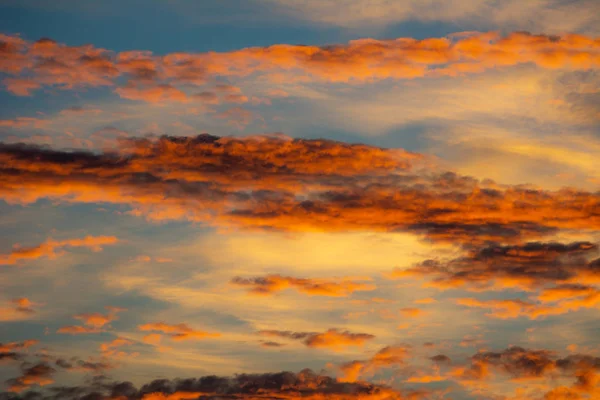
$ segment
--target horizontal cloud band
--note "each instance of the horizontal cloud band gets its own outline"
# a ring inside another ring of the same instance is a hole
[[[183,87],[197,87],[216,82],[215,77],[239,78],[255,74],[270,76],[274,81],[281,80],[281,74],[289,74],[286,78],[306,81],[315,80],[330,82],[363,82],[385,79],[405,79],[429,76],[453,76],[468,73],[476,73],[493,68],[531,63],[543,68],[590,69],[600,67],[600,39],[572,34],[559,37],[518,32],[503,36],[494,32],[484,33],[458,33],[447,37],[418,40],[411,38],[400,38],[388,40],[360,39],[342,45],[310,46],[280,44],[262,48],[249,48],[223,53],[173,53],[160,56],[147,51],[131,51],[116,53],[89,45],[76,47],[60,44],[46,37],[33,43],[16,36],[0,35],[0,72],[11,75],[4,82],[8,91],[16,95],[29,95],[34,90],[47,86],[70,90],[77,87],[117,86],[115,92],[124,98],[154,102],[168,101],[185,102],[196,100],[204,101],[213,92],[186,93]],[[229,94],[231,102],[247,101],[243,95]]]

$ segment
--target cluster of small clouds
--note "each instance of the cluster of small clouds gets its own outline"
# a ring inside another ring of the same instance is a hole
[[[143,385],[138,389],[128,381],[111,381],[99,375],[111,366],[105,363],[86,361],[74,358],[70,360],[48,356],[34,364],[26,362],[21,364],[22,375],[9,380],[10,391],[0,396],[2,400],[39,399],[79,399],[88,398],[111,399],[255,399],[261,398],[312,399],[331,398],[340,399],[430,399],[442,394],[456,393],[448,390],[453,384],[465,393],[482,396],[500,396],[506,394],[507,386],[498,390],[494,383],[499,379],[509,379],[510,387],[528,399],[576,399],[593,398],[599,394],[598,379],[600,371],[600,358],[587,354],[575,353],[562,357],[551,351],[513,346],[499,351],[482,350],[465,359],[452,358],[440,353],[426,357],[428,364],[416,363],[415,349],[408,346],[395,345],[382,348],[367,360],[357,360],[330,367],[339,371],[342,377],[336,378],[306,370],[296,373],[286,372],[263,374],[240,374],[232,378],[212,376],[196,378],[159,379]],[[45,391],[25,390],[33,386],[44,386],[53,383],[53,377],[57,372],[57,367],[67,371],[79,370],[95,373],[97,378],[89,380],[87,384],[73,387],[59,386]],[[393,368],[403,383],[402,389],[393,389],[385,385],[369,383],[362,379],[380,370]],[[442,388],[413,389],[412,384],[443,382]],[[36,344],[35,341],[3,345],[7,347],[22,349]]]
[[[425,279],[424,286],[436,288],[442,290],[461,288],[477,292],[517,290],[529,293],[529,299],[522,298],[481,300],[472,297],[456,299],[457,304],[467,307],[485,309],[489,310],[488,316],[504,319],[523,317],[534,319],[563,314],[583,309],[598,309],[600,305],[600,262],[597,245],[590,242],[575,242],[567,244],[552,242],[530,242],[517,245],[491,245],[473,249],[466,255],[456,259],[442,260],[427,260],[413,267],[393,271],[390,277],[404,279],[410,278]]]
[[[108,312],[107,314],[95,313],[86,313],[74,315],[73,318],[82,322],[84,325],[71,325],[62,327],[57,330],[57,333],[61,333],[74,335],[81,334],[97,333],[102,332],[105,327],[107,327],[110,322],[118,318],[117,314],[120,312],[126,311],[126,309],[117,307],[107,306],[106,308]]]

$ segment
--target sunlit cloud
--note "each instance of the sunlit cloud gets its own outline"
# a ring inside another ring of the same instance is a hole
[[[277,275],[271,275],[266,277],[246,278],[236,277],[232,279],[231,283],[238,286],[249,288],[249,293],[260,295],[271,295],[289,288],[293,288],[299,292],[309,295],[314,295],[336,297],[344,297],[349,295],[356,291],[370,291],[376,288],[374,285],[353,280],[352,278],[342,279],[338,282],[334,280],[330,280],[299,278],[281,276]]]
[[[142,331],[150,331],[163,333],[169,336],[172,340],[177,341],[197,339],[201,339],[219,337],[220,333],[212,333],[199,330],[195,330],[183,323],[177,324],[168,324],[161,322],[149,323],[138,326],[138,329]],[[146,336],[146,340],[155,341],[157,340],[157,336]]]
[[[39,245],[31,247],[22,247],[18,245],[13,246],[12,253],[0,255],[0,265],[13,265],[21,263],[25,261],[34,260],[41,258],[46,258],[53,259],[64,254],[68,248],[79,247],[87,248],[93,251],[101,251],[104,245],[112,245],[118,242],[117,238],[113,236],[85,236],[87,237],[59,240],[49,239]]]

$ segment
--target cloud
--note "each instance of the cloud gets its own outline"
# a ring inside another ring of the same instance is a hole
[[[314,296],[344,297],[348,296],[356,291],[370,291],[376,289],[375,285],[360,282],[350,278],[340,279],[338,283],[334,280],[320,279],[299,278],[277,275],[268,275],[264,277],[248,278],[235,277],[231,281],[232,284],[248,288],[249,293],[260,295],[271,295],[289,288],[293,288],[301,293]]]
[[[465,298],[456,300],[458,304],[469,307],[490,309],[491,311],[487,316],[503,319],[514,318],[525,316],[531,319],[542,318],[553,315],[558,315],[576,311],[587,308],[600,309],[600,290],[593,287],[580,287],[575,290],[572,284],[544,289],[536,299],[540,301],[530,300],[509,299],[480,301],[472,298]]]
[[[285,346],[284,344],[272,341],[261,341],[261,346],[267,348],[277,348]]]
[[[131,100],[142,100],[151,103],[156,103],[164,101],[179,102],[184,103],[189,101],[187,95],[182,91],[168,84],[163,84],[150,87],[144,87],[128,86],[117,88],[115,91],[120,97]]]
[[[580,31],[598,34],[598,18],[594,13],[597,5],[592,1],[586,0],[574,2],[555,0],[541,0],[525,3],[515,0],[508,0],[500,2],[484,2],[476,0],[466,0],[451,5],[442,0],[433,0],[425,4],[417,0],[398,1],[386,0],[324,0],[262,0],[276,12],[327,26],[332,25],[354,29],[378,29],[391,25],[415,21],[429,23],[438,22],[447,23],[467,29],[526,29],[538,31],[550,31],[558,33]],[[566,21],[564,15],[571,16]]]
[[[126,338],[118,337],[110,342],[101,344],[100,349],[104,357],[114,357],[116,358],[131,357],[139,354],[137,353],[128,353],[119,349],[123,347],[133,346],[135,342],[131,340]]]
[[[19,361],[23,359],[23,354],[15,352],[0,352],[0,363],[1,363],[5,361]]]
[[[24,320],[29,318],[33,316],[36,312],[35,307],[42,305],[32,302],[26,297],[21,298],[17,298],[10,300],[10,307],[0,307],[0,321],[11,321]]]
[[[55,361],[55,365],[63,369],[74,371],[80,371],[96,373],[100,373],[112,368],[114,367],[104,362],[97,362],[81,360],[82,359],[71,358],[69,361],[58,357]]]
[[[357,381],[359,377],[369,373],[372,374],[380,369],[404,365],[409,355],[409,348],[404,346],[388,346],[378,351],[374,356],[367,360],[359,361],[357,360],[342,364],[339,368],[342,374],[341,380],[344,382],[353,382]]]
[[[522,382],[526,384],[521,391],[531,396],[537,392],[532,386],[529,394],[526,388],[534,381],[551,379],[552,384],[541,386],[547,391],[543,399],[564,399],[593,397],[599,394],[597,383],[600,358],[592,356],[579,354],[560,358],[553,352],[546,350],[535,350],[514,346],[498,352],[490,351],[483,351],[476,354],[471,357],[469,366],[454,368],[449,375],[468,387],[474,382],[491,380],[495,374],[507,375],[517,382]],[[561,386],[556,381],[557,377],[575,379],[572,386]]]
[[[113,320],[117,319],[117,313],[119,312],[126,311],[126,309],[115,307],[106,306],[108,307],[104,307],[110,312],[108,314],[92,313],[87,313],[75,315],[72,318],[82,321],[85,325],[97,328],[101,328]]]
[[[367,383],[345,383],[328,376],[317,374],[307,369],[298,373],[286,372],[259,374],[240,374],[230,378],[226,377],[208,376],[197,378],[168,380],[162,379],[146,383],[138,389],[131,382],[110,382],[92,383],[87,386],[69,387],[57,387],[48,397],[40,393],[37,398],[44,400],[55,398],[70,400],[93,393],[97,396],[116,398],[127,400],[139,399],[148,400],[171,400],[203,398],[207,400],[230,399],[250,400],[260,398],[275,398],[317,400],[325,398],[339,400],[382,400],[398,400],[405,399],[402,393],[386,386]],[[9,397],[15,400],[24,399],[26,395]]]
[[[26,349],[39,343],[38,342],[37,340],[24,340],[26,341],[16,342],[0,343],[0,352],[7,352],[15,350],[21,350]]]
[[[421,309],[413,307],[407,307],[400,309],[400,311],[401,315],[406,318],[414,318],[422,316],[425,312]]]
[[[7,380],[9,386],[8,390],[11,392],[20,392],[28,388],[33,385],[37,385],[42,386],[51,384],[54,382],[53,375],[57,371],[46,363],[42,362],[31,366],[26,363],[22,365],[22,375],[16,378]]]
[[[0,120],[0,127],[9,128],[13,128],[22,129],[27,128],[40,129],[45,127],[49,122],[46,120],[33,117],[18,117],[14,119],[4,120]]]
[[[156,139],[132,139],[124,142],[118,153],[97,154],[48,150],[26,145],[0,145],[0,158],[11,170],[0,170],[1,195],[8,203],[29,204],[43,198],[73,203],[89,203],[106,202],[131,206],[130,214],[144,216],[152,220],[190,220],[221,227],[240,227],[257,230],[316,232],[412,232],[435,240],[474,245],[492,242],[513,243],[554,233],[559,229],[596,229],[600,224],[594,205],[599,194],[571,189],[548,191],[530,187],[501,185],[451,173],[426,170],[411,171],[411,165],[420,163],[423,157],[397,149],[388,149],[323,140],[293,139],[277,136],[255,136],[244,138],[222,138],[206,135],[194,137],[163,137]],[[17,251],[5,258],[5,263],[27,255],[30,251]],[[573,250],[585,252],[593,247]],[[429,270],[439,270],[433,263]]]
[[[99,328],[84,326],[80,326],[70,325],[72,326],[67,326],[61,327],[55,332],[60,333],[75,335],[84,334],[98,333],[103,332],[103,330]]]
[[[387,40],[359,39],[345,44],[330,46],[304,46],[281,44],[260,48],[247,48],[224,53],[175,53],[158,56],[146,51],[133,51],[114,53],[90,45],[78,46],[67,46],[48,39],[28,42],[16,37],[2,36],[8,62],[0,64],[0,71],[14,75],[4,83],[13,94],[28,95],[36,88],[46,86],[69,90],[80,87],[117,86],[115,92],[124,98],[153,102],[165,101],[186,102],[188,98],[184,91],[176,86],[199,86],[218,77],[237,78],[260,74],[281,80],[278,75],[284,74],[286,80],[312,80],[328,82],[365,82],[387,79],[407,79],[432,76],[436,77],[478,73],[489,69],[532,63],[541,68],[585,70],[597,67],[600,63],[599,45],[596,38],[568,33],[562,36],[535,35],[525,32],[516,32],[503,36],[495,32],[485,33],[472,32],[441,38],[429,38],[421,40],[401,38]],[[243,95],[224,88],[225,101],[244,102],[249,99]],[[234,108],[228,111],[236,110],[237,119],[241,118],[242,110]]]
[[[600,369],[600,359],[592,354],[574,353],[561,357],[554,351],[513,346],[500,350],[481,350],[466,359],[456,359],[451,363],[448,356],[441,354],[429,358],[432,362],[431,371],[413,362],[413,350],[407,346],[388,346],[380,350],[367,360],[346,362],[338,367],[343,377],[335,378],[305,370],[298,373],[286,372],[262,374],[239,374],[232,377],[219,377],[214,375],[197,378],[158,379],[141,385],[139,389],[127,381],[111,381],[105,376],[86,380],[84,384],[77,386],[56,386],[50,389],[31,390],[19,395],[0,395],[1,399],[19,400],[27,398],[46,399],[80,399],[92,393],[101,398],[136,399],[178,399],[182,398],[225,399],[254,399],[261,398],[310,399],[319,400],[324,398],[342,400],[361,399],[412,400],[431,399],[436,389],[428,388],[417,391],[409,389],[411,383],[424,384],[434,382],[447,381],[449,386],[444,389],[444,394],[459,398],[471,396],[494,398],[508,395],[508,390],[516,390],[523,398],[559,399],[553,395],[569,393],[581,396],[568,398],[594,398],[600,393],[597,386]],[[56,371],[45,361],[33,363],[22,363],[22,376],[7,381],[14,391],[21,391],[34,385],[50,384]],[[82,370],[96,374],[103,372],[112,367],[106,363],[80,360],[75,357],[69,360],[53,357],[46,354],[44,358],[66,371]],[[386,386],[357,380],[389,368],[394,368],[394,380],[406,384],[395,390]],[[117,338],[114,342],[117,347],[130,344],[129,339]]]
[[[101,109],[95,108],[86,107],[78,106],[73,106],[68,108],[67,108],[60,111],[60,115],[71,117],[81,115],[97,115],[102,113],[103,111]]]
[[[36,304],[32,302],[32,301],[25,297],[20,297],[22,298],[16,298],[11,300],[11,304],[12,302],[16,307],[16,311],[29,314],[31,313],[35,313],[35,310],[33,308]]]
[[[81,321],[86,326],[68,326],[62,327],[57,330],[57,333],[78,334],[98,333],[103,332],[109,322],[118,319],[117,314],[118,312],[127,311],[123,308],[107,306],[106,309],[110,312],[106,314],[96,313],[86,313],[74,315],[73,318]]]
[[[163,322],[157,322],[155,323],[149,323],[138,326],[138,329],[142,331],[148,331],[161,332],[168,335],[172,340],[177,341],[200,339],[219,337],[220,333],[214,333],[191,329],[188,325],[183,323],[177,324],[167,324]],[[156,341],[155,337],[151,338]]]
[[[431,360],[436,363],[451,363],[451,359],[447,356],[443,354],[439,354],[430,358],[430,361]]]
[[[235,107],[226,110],[215,115],[216,118],[227,120],[228,123],[236,127],[241,130],[254,121],[256,117],[254,113],[248,110],[241,107]]]
[[[65,253],[65,248],[76,247],[81,247],[90,249],[94,251],[101,251],[103,246],[112,245],[118,242],[117,238],[113,236],[87,236],[81,239],[77,238],[60,240],[49,239],[39,245],[31,247],[26,247],[14,246],[13,251],[8,254],[0,254],[0,265],[14,265],[24,261],[34,260],[45,257],[52,259],[57,257]]]
[[[414,303],[417,304],[430,304],[437,303],[437,300],[433,298],[429,297],[425,298],[423,298],[415,300]]]
[[[397,277],[419,277],[431,279],[429,285],[440,289],[464,287],[480,290],[498,288],[517,288],[529,290],[548,284],[579,282],[598,282],[598,274],[597,261],[589,259],[597,254],[598,246],[590,242],[575,242],[566,244],[555,242],[530,242],[524,244],[503,246],[495,245],[476,247],[463,257],[447,260],[427,260],[416,266],[403,270],[397,270],[391,275]]]
[[[348,331],[341,331],[337,329],[330,329],[322,333],[314,332],[294,332],[288,331],[266,330],[260,331],[257,333],[263,336],[276,337],[297,340],[302,340],[307,347],[318,348],[327,348],[336,351],[346,347],[355,346],[363,346],[367,341],[375,338],[375,336],[367,333],[355,333]]]
[[[527,378],[535,378],[543,376],[547,376],[557,371],[563,373],[571,373],[575,372],[579,369],[600,369],[600,358],[592,356],[579,354],[571,355],[564,358],[558,357],[554,352],[546,350],[533,350],[517,346],[513,346],[504,350],[496,352],[492,351],[485,351],[477,353],[471,357],[471,362],[490,366],[498,369],[499,371],[522,379]]]

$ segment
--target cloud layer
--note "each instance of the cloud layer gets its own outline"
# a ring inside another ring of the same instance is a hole
[[[424,235],[433,240],[446,241],[467,245],[490,242],[508,243],[542,237],[561,229],[597,229],[600,223],[598,194],[572,189],[550,191],[524,186],[503,186],[449,172],[409,169],[422,157],[404,151],[322,140],[292,139],[281,137],[218,138],[214,136],[202,135],[195,137],[163,137],[156,139],[132,139],[125,142],[119,151],[101,154],[52,150],[18,144],[1,146],[0,155],[4,168],[0,171],[1,197],[11,204],[30,204],[44,198],[71,203],[110,203],[130,206],[129,213],[155,220],[193,220],[215,226],[284,231],[408,231]]]
[[[32,43],[17,36],[2,35],[2,59],[0,71],[13,76],[4,81],[7,90],[16,95],[31,95],[34,90],[48,86],[65,90],[83,87],[116,86],[115,92],[123,98],[154,103],[165,101],[186,103],[196,99],[212,101],[216,98],[204,90],[196,95],[182,91],[183,87],[199,88],[216,81],[216,77],[240,78],[258,74],[270,76],[269,80],[280,81],[292,79],[300,81],[313,80],[329,82],[363,82],[386,79],[407,79],[430,76],[435,77],[477,73],[490,69],[531,63],[541,68],[579,70],[593,69],[600,65],[600,41],[596,38],[573,34],[558,36],[535,35],[519,32],[504,36],[491,32],[487,33],[465,33],[446,38],[430,38],[421,40],[402,38],[388,40],[360,39],[341,45],[316,47],[281,44],[263,48],[250,48],[224,53],[173,53],[158,57],[147,51],[131,51],[116,53],[89,45],[76,47],[60,44],[46,37]],[[225,94],[225,102],[242,103],[248,100],[240,93]],[[220,89],[218,85],[208,92],[213,94]]]

